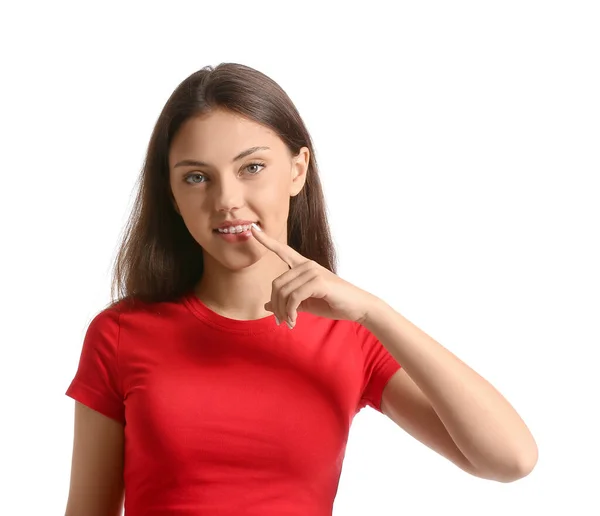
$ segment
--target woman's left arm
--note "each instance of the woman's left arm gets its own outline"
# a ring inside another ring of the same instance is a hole
[[[373,301],[365,317],[360,321],[385,347],[427,398],[458,448],[476,469],[484,474],[487,478],[514,479],[527,475],[534,467],[538,458],[537,444],[527,426],[507,400],[487,381],[448,350],[409,321],[378,297],[373,296]],[[388,403],[395,403],[392,398]]]

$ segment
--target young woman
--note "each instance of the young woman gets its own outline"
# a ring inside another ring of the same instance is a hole
[[[525,424],[505,399],[484,379],[376,296],[341,279],[335,272],[335,257],[311,138],[291,100],[274,81],[250,67],[228,63],[195,72],[178,86],[164,107],[151,137],[135,208],[116,262],[115,283],[120,296],[94,317],[85,335],[78,369],[66,394],[76,400],[74,444],[67,515],[120,514],[124,502],[126,516],[232,514],[325,516],[331,514],[352,419],[366,404],[386,415],[410,434],[470,474],[507,483],[529,474],[537,460],[537,446]]]

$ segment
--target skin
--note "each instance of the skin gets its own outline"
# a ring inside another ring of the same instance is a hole
[[[169,153],[169,179],[174,206],[193,237],[203,249],[204,274],[194,289],[198,298],[210,308],[223,316],[241,320],[252,320],[274,315],[263,307],[271,298],[272,282],[289,268],[281,259],[254,239],[232,244],[213,233],[213,229],[226,220],[239,219],[258,221],[263,230],[281,242],[287,245],[287,222],[290,198],[298,194],[304,186],[310,158],[309,148],[303,147],[296,156],[292,155],[283,141],[270,129],[242,116],[218,108],[207,115],[194,117],[185,122],[173,139]],[[232,159],[241,152],[253,146],[267,146],[270,150],[260,150],[232,163]],[[204,166],[174,166],[184,159],[200,160],[209,164]],[[261,162],[264,166],[251,164]]]

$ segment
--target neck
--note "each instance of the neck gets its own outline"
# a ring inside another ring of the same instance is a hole
[[[280,258],[273,253],[269,252],[251,266],[235,271],[230,270],[205,255],[203,276],[194,289],[197,296],[207,307],[223,316],[239,320],[254,320],[273,315],[270,311],[264,310],[264,304],[271,300],[272,281],[290,268]]]

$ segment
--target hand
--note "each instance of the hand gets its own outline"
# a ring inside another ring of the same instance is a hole
[[[286,321],[291,330],[295,325],[298,312],[306,312],[332,319],[355,321],[361,323],[366,319],[369,310],[377,298],[371,294],[349,283],[316,262],[306,258],[289,246],[278,241],[253,224],[251,231],[256,240],[279,256],[290,267],[291,268],[273,281],[271,300],[265,304],[265,309],[273,312],[280,322]]]

